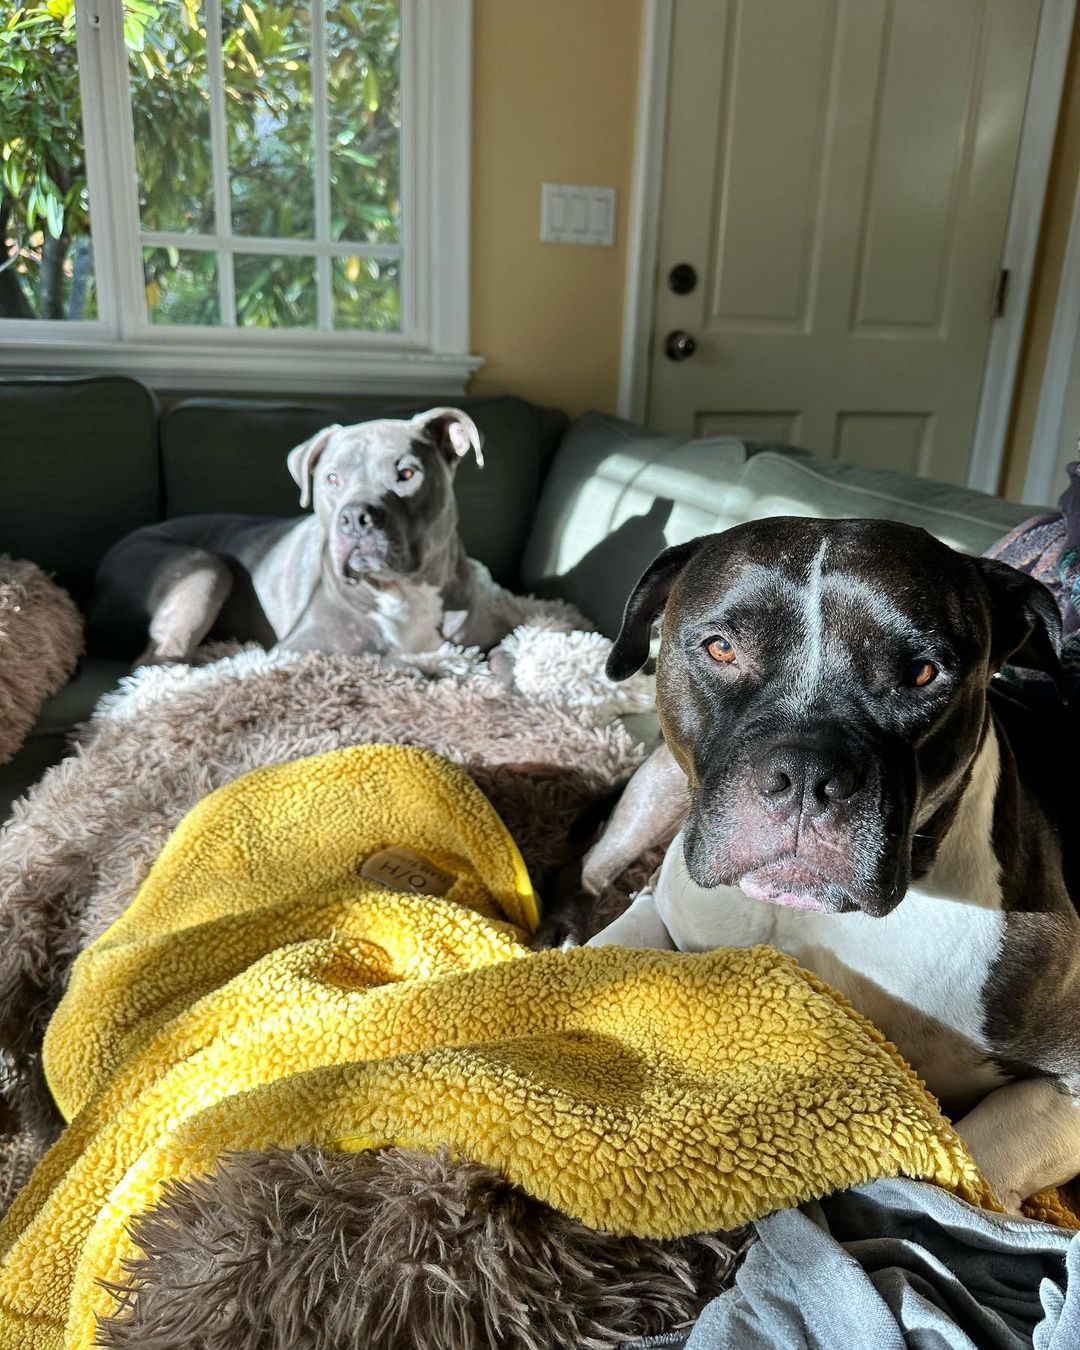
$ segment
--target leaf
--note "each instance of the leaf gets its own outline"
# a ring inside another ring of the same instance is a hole
[[[63,236],[64,220],[64,209],[62,201],[57,196],[50,194],[45,199],[45,216],[49,232],[55,239],[59,239]]]
[[[361,258],[354,256],[350,256],[345,261],[344,273],[347,280],[351,283],[355,283],[359,278],[361,266]]]
[[[385,223],[391,218],[386,206],[376,203],[358,203],[353,203],[353,211],[358,217],[371,223]]]
[[[369,65],[365,75],[363,88],[364,104],[368,111],[373,113],[379,109],[380,92],[378,79],[373,67]]]
[[[125,14],[123,28],[126,47],[133,52],[142,52],[145,44],[144,25],[137,16],[130,14]]]
[[[53,17],[60,19],[64,18],[71,14],[74,10],[74,0],[47,0],[46,8]]]
[[[343,157],[357,164],[367,168],[377,168],[377,160],[373,157],[363,153],[349,145],[339,145],[338,154]]]

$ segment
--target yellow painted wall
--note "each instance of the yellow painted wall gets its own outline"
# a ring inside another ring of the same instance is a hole
[[[1016,390],[1002,482],[1002,496],[1021,499],[1055,309],[1080,167],[1080,16],[1074,28],[1049,182]]]
[[[613,412],[617,393],[628,208],[631,184],[641,15],[640,0],[475,0],[474,55],[471,348],[487,362],[468,387],[471,393],[509,392],[577,414],[590,407]],[[539,243],[540,191],[542,181],[614,186],[617,190],[616,244],[609,248]]]

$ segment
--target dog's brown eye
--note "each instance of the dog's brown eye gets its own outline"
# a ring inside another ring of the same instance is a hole
[[[330,486],[335,487],[340,486],[340,477],[335,473],[331,472],[326,475],[326,481]]]
[[[937,667],[931,662],[927,660],[917,660],[909,666],[907,674],[907,683],[916,687],[924,687],[932,683],[939,673]]]
[[[409,481],[415,477],[417,470],[412,467],[403,467],[398,470],[398,481],[405,482]]]
[[[707,643],[707,651],[711,658],[718,663],[729,664],[735,661],[736,655],[734,647],[725,637],[715,637]]]

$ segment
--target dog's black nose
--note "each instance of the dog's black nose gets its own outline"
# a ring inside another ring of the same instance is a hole
[[[835,750],[792,744],[781,744],[770,747],[753,765],[753,775],[760,793],[773,805],[801,809],[805,814],[815,815],[825,811],[833,803],[852,797],[862,784],[862,773],[856,764],[843,753]]]
[[[359,535],[363,531],[379,527],[383,519],[383,513],[381,509],[372,505],[363,504],[346,506],[340,510],[338,518],[339,529],[345,533]]]

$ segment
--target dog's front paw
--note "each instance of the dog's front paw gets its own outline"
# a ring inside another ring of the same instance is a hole
[[[508,691],[512,692],[516,690],[515,673],[515,661],[513,655],[501,647],[495,647],[488,656],[488,663],[490,671],[496,682]]]
[[[584,905],[580,897],[570,893],[555,894],[544,907],[544,917],[529,945],[535,950],[564,949],[583,945],[589,936]]]
[[[1018,1190],[1009,1190],[1001,1194],[1000,1192],[999,1197],[1006,1212],[1015,1216],[1022,1216],[1022,1208],[1023,1202],[1026,1197],[1022,1196]]]
[[[1022,1202],[1038,1191],[1063,1184],[1080,1173],[1080,1105],[1052,1078],[1033,1078],[1009,1083],[989,1093],[974,1109],[954,1125],[1006,1211],[1019,1214]]]
[[[584,945],[588,936],[584,921],[568,914],[559,914],[545,917],[530,942],[531,949],[538,951],[556,949],[566,950]]]

